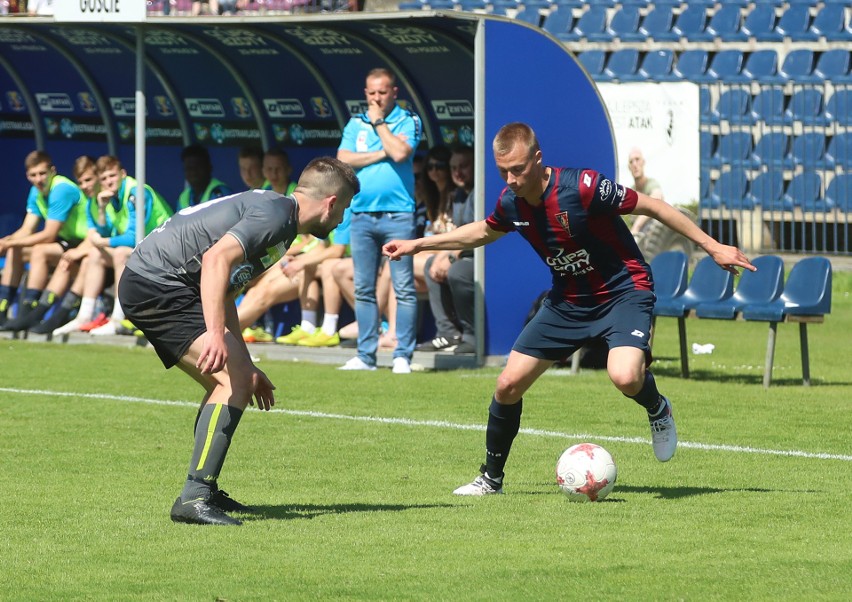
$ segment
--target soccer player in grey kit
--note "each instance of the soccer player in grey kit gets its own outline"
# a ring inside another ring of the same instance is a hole
[[[199,524],[238,525],[242,523],[225,512],[247,512],[251,509],[239,503],[218,488],[217,482],[230,442],[245,408],[256,401],[258,409],[269,410],[274,403],[273,384],[252,362],[239,328],[235,299],[244,284],[278,262],[297,234],[309,233],[324,239],[342,220],[343,213],[360,187],[352,168],[332,157],[320,157],[307,164],[292,195],[284,196],[273,191],[253,190],[213,200],[181,211],[148,235],[137,247],[129,259],[119,286],[120,301],[128,318],[146,335],[166,368],[176,365],[204,387],[206,392],[196,419],[194,448],[185,484],[171,511],[172,521]]]

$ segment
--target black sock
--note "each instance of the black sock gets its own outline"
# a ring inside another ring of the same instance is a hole
[[[489,413],[486,435],[486,471],[489,477],[496,480],[501,480],[504,473],[504,469],[514,438],[518,434],[523,403],[522,399],[511,405],[501,405],[492,397]]]
[[[27,305],[31,307],[35,307],[38,303],[43,291],[40,289],[35,289],[27,288],[25,291],[22,304]]]
[[[646,409],[650,415],[654,415],[660,412],[663,401],[662,397],[657,388],[654,376],[650,371],[646,371],[642,389],[634,396],[627,396]]]
[[[64,297],[61,303],[61,307],[69,310],[78,309],[81,304],[81,296],[77,294],[72,292],[68,292]]]
[[[232,437],[244,411],[231,406],[207,403],[202,409],[196,429],[195,443],[187,480],[181,493],[181,500],[185,502],[200,498],[207,499],[216,488],[216,482],[223,465]]]

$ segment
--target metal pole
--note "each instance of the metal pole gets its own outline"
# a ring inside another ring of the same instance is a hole
[[[144,29],[143,25],[136,25],[136,81],[135,104],[135,176],[137,180],[137,184],[135,204],[136,208],[136,240],[137,244],[144,238],[146,221],[145,208],[145,189],[146,177],[145,168],[146,164],[145,143],[146,111],[144,68],[145,59],[144,50]]]

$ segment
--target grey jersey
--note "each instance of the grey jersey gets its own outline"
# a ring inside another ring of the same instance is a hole
[[[264,190],[253,190],[219,198],[181,210],[152,232],[139,244],[127,262],[127,268],[155,282],[169,286],[187,285],[199,288],[202,255],[226,234],[234,236],[243,247],[244,261],[234,267],[230,277],[229,291],[237,290],[249,281],[279,261],[297,234],[298,205],[295,198]]]

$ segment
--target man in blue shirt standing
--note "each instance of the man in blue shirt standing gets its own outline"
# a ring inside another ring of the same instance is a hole
[[[352,200],[350,233],[355,285],[355,315],[359,327],[358,355],[342,366],[341,370],[375,370],[380,319],[376,297],[376,283],[382,255],[382,246],[391,240],[412,238],[415,232],[413,155],[422,137],[421,121],[417,115],[399,106],[396,101],[398,92],[394,74],[383,68],[376,68],[367,73],[365,91],[368,108],[366,112],[353,116],[344,129],[337,155],[338,159],[351,165],[356,171],[362,189]],[[396,329],[398,344],[394,351],[393,372],[399,374],[410,373],[410,361],[416,341],[416,313],[417,309],[412,257],[405,257],[391,264],[391,277],[397,300]]]

